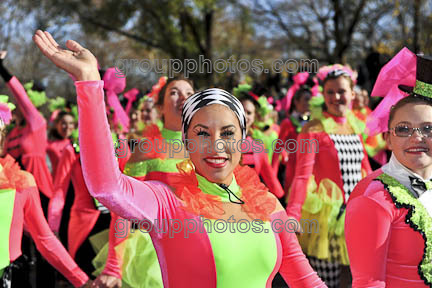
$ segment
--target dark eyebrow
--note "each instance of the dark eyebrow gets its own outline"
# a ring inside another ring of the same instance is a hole
[[[224,126],[220,129],[223,130],[233,127],[234,129],[236,128],[235,125],[232,124]],[[196,124],[194,127],[194,128],[199,127],[206,128],[204,129],[208,129],[210,128],[202,124]]]
[[[231,124],[230,125],[224,126],[223,125],[222,130],[233,127],[235,129],[236,128],[235,125]]]
[[[398,123],[395,125],[406,124],[413,125],[409,122],[407,121],[402,121]]]
[[[206,129],[210,129],[206,126],[201,124],[198,124],[194,126],[194,128],[199,127],[205,128]]]

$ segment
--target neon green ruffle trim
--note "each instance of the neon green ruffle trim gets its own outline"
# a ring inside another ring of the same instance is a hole
[[[425,247],[422,261],[418,264],[418,271],[421,278],[427,286],[432,286],[432,219],[425,208],[418,199],[413,196],[408,189],[394,178],[384,173],[376,178],[381,181],[388,192],[397,208],[405,208],[409,210],[406,216],[406,221],[414,231],[418,231],[422,236],[425,241]]]
[[[335,134],[339,126],[332,117],[325,117],[323,114],[323,110],[324,100],[323,96],[316,96],[311,99],[309,104],[311,111],[311,120],[318,120],[322,123],[324,130],[327,134]],[[346,116],[347,120],[353,130],[355,134],[362,134],[365,130],[366,126],[364,122],[357,118],[351,110],[348,110]]]

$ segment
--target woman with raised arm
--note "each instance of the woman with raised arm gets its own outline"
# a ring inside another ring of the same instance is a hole
[[[52,196],[53,190],[52,176],[46,161],[47,137],[47,125],[46,121],[36,107],[46,102],[45,93],[40,85],[30,84],[22,85],[16,76],[11,75],[7,68],[2,64],[6,54],[6,51],[0,51],[0,74],[6,83],[7,86],[15,98],[18,107],[15,111],[15,127],[7,134],[5,146],[8,153],[19,163],[21,167],[32,174],[35,179],[38,188],[40,192],[40,201],[46,218],[48,208],[49,200]],[[46,261],[41,257],[40,253],[36,253],[36,276],[38,284],[47,288],[54,286],[54,271]],[[30,248],[32,244],[26,236],[22,246]],[[29,249],[25,254],[31,253],[33,250]]]
[[[48,206],[49,199],[52,195],[53,186],[51,174],[46,163],[47,133],[47,126],[46,121],[31,101],[20,81],[7,70],[3,65],[3,60],[6,54],[5,51],[0,51],[0,74],[17,101],[18,107],[16,113],[18,122],[12,131],[7,135],[6,144],[7,152],[13,157],[29,172],[34,176],[38,187],[42,193],[41,196],[42,206],[45,213]]]
[[[245,115],[241,103],[232,95],[222,89],[208,89],[193,95],[185,101],[182,113],[182,138],[186,143],[191,161],[180,162],[178,166],[181,175],[174,175],[171,187],[158,181],[139,181],[120,172],[110,140],[109,129],[105,114],[104,95],[94,56],[76,42],[69,40],[66,44],[70,50],[61,49],[48,32],[37,31],[34,40],[43,53],[57,66],[74,75],[78,80],[76,84],[78,96],[80,143],[84,177],[91,194],[111,210],[126,219],[138,219],[146,223],[161,264],[164,287],[270,287],[272,278],[278,270],[291,287],[326,287],[311,268],[298,243],[295,234],[281,228],[281,224],[288,220],[285,212],[274,196],[265,188],[251,168],[238,166],[242,154],[226,145],[215,147],[216,140],[225,141],[231,138],[240,141],[246,137]],[[230,232],[213,223],[226,223],[221,220],[229,220]],[[278,222],[277,232],[272,231],[270,221]],[[236,219],[242,219],[242,225],[235,225]],[[250,231],[251,220],[257,227]]]
[[[39,198],[39,193],[33,176],[29,173],[20,169],[19,165],[10,155],[6,154],[5,143],[6,127],[11,117],[11,112],[6,99],[2,97],[0,105],[0,209],[1,216],[0,221],[0,287],[31,287],[30,278],[27,261],[22,253],[21,247],[24,225],[34,240],[37,248],[46,260],[58,270],[76,287],[89,287],[89,278],[77,265],[50,229],[44,216]]]
[[[158,180],[170,186],[170,178],[166,176],[178,172],[176,165],[187,157],[182,145],[181,130],[181,113],[184,101],[194,93],[193,84],[190,80],[180,77],[172,78],[167,81],[166,77],[161,77],[157,84],[153,86],[149,99],[155,100],[157,108],[161,111],[164,126],[161,130],[156,124],[147,124],[139,138],[130,140],[132,154],[123,172],[128,175],[142,181],[151,180]],[[102,250],[94,261],[97,269],[101,269],[98,265],[105,265],[100,277],[94,282],[107,282],[114,283],[121,278],[123,287],[162,287],[163,285],[156,253],[148,233],[132,233],[123,239],[116,237],[116,224],[124,220],[115,214],[111,221],[108,252],[108,258],[105,264],[106,248]],[[151,150],[141,144],[144,140],[151,145]],[[138,274],[136,269],[137,265],[141,267]],[[120,143],[123,149],[126,144]],[[144,154],[143,148],[148,150]]]
[[[386,97],[373,112],[374,119],[368,123],[374,133],[385,132],[384,136],[392,154],[389,162],[358,183],[347,205],[345,228],[346,239],[353,277],[353,288],[366,287],[394,287],[409,288],[432,287],[432,58],[417,56],[405,47],[381,70],[371,95]]]

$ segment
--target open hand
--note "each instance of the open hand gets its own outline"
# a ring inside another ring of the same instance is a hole
[[[72,40],[67,40],[66,45],[67,49],[61,48],[57,42],[53,38],[49,32],[45,31],[37,30],[33,38],[33,40],[44,55],[59,68],[71,74],[79,81],[91,81],[100,80],[100,75],[98,71],[96,58],[90,51],[84,48],[78,43]]]

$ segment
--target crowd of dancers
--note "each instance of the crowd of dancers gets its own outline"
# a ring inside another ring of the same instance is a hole
[[[293,76],[293,83],[285,97],[279,100],[258,93],[250,83],[242,83],[231,91],[216,88],[196,87],[190,79],[161,77],[145,97],[135,88],[125,92],[126,78],[118,78],[116,68],[100,69],[91,52],[70,39],[63,50],[49,33],[38,30],[32,38],[43,54],[59,68],[69,73],[76,86],[76,105],[61,98],[50,99],[51,118],[46,120],[37,109],[47,101],[44,89],[36,82],[22,84],[5,66],[6,51],[0,51],[0,74],[11,95],[0,95],[0,215],[0,273],[3,287],[223,287],[413,287],[432,287],[432,60],[403,49],[382,68],[370,95],[384,97],[373,112],[369,106],[369,92],[356,85],[358,74],[348,66],[337,64],[321,67],[317,73],[301,72]],[[240,145],[227,145],[232,140]]]

